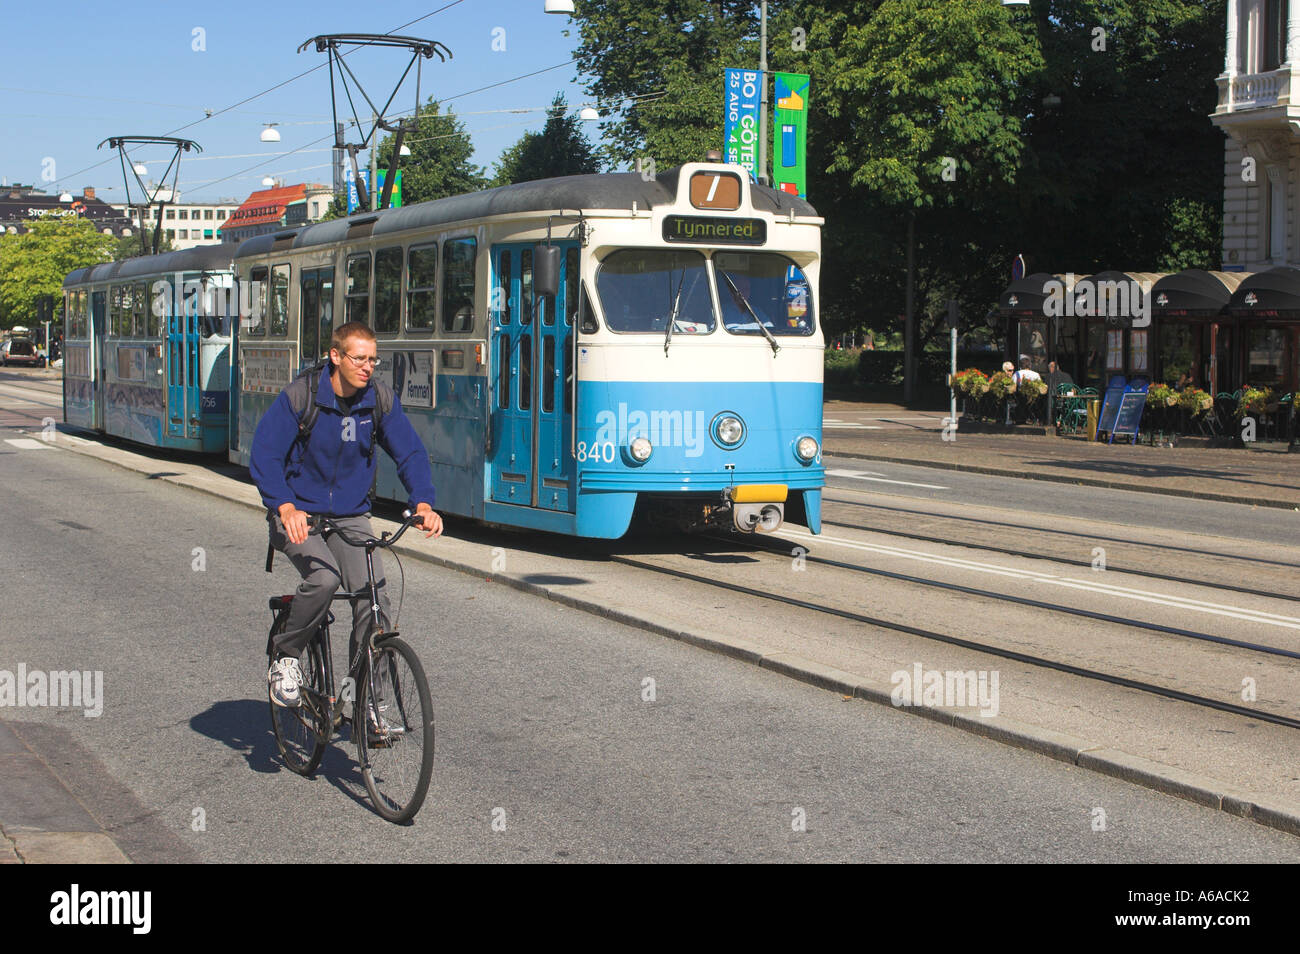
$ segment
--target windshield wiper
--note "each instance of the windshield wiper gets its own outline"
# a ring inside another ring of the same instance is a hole
[[[773,335],[768,331],[751,306],[745,296],[741,293],[729,274],[725,270],[719,269],[727,284],[734,301],[745,309],[754,320],[760,330],[767,339],[772,348],[774,356],[779,352],[780,347]]]
[[[684,282],[686,269],[684,267],[682,273],[673,303],[668,322],[664,345],[664,351],[666,357],[667,355],[679,309]]]

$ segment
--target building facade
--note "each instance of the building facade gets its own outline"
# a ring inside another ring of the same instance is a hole
[[[334,193],[330,186],[315,184],[297,184],[290,186],[279,186],[254,192],[231,215],[220,227],[224,241],[236,243],[251,237],[318,221],[326,213]]]
[[[204,245],[213,245],[222,243],[221,226],[239,205],[239,200],[232,198],[222,199],[214,203],[184,202],[179,191],[174,198],[165,190],[158,197],[167,200],[161,212],[161,223],[166,237],[170,240],[173,249],[182,250]],[[113,206],[130,219],[136,229],[140,228],[140,206],[133,206],[128,210],[124,204]],[[156,204],[145,209],[145,222],[151,231],[158,223],[159,209]]]
[[[59,194],[49,194],[32,186],[15,184],[0,187],[0,233],[21,234],[29,230],[25,223],[45,217],[78,217],[92,221],[101,232],[118,237],[135,234],[134,224],[116,208],[96,198],[95,188],[87,186],[79,197],[66,193],[66,200]]]

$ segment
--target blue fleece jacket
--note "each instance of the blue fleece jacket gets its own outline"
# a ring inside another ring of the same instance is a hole
[[[308,513],[330,516],[353,516],[369,511],[368,495],[374,480],[379,455],[366,456],[374,437],[375,388],[371,384],[354,395],[351,415],[345,415],[337,402],[328,371],[322,371],[315,399],[319,411],[307,444],[297,440],[298,420],[283,390],[257,425],[250,454],[250,473],[270,511],[287,502]],[[395,395],[392,410],[383,415],[378,442],[397,464],[398,475],[410,495],[409,506],[413,511],[420,502],[434,506],[435,495],[429,459],[423,444]]]

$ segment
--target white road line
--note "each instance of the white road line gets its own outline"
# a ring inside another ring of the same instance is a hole
[[[885,478],[874,472],[867,472],[832,469],[825,472],[828,477],[841,477],[890,484],[930,489],[947,490],[952,488],[945,486],[896,480]]]
[[[971,560],[939,556],[921,551],[865,543],[822,535],[817,536],[787,529],[785,533],[803,540],[818,541],[831,545],[905,559],[1059,586],[1198,612],[1292,629],[1300,631],[1300,618],[1292,617],[1204,601],[1026,570],[1017,570]]]
[[[16,438],[12,439],[4,439],[4,442],[20,449],[51,449],[52,445],[43,441],[31,438]]]

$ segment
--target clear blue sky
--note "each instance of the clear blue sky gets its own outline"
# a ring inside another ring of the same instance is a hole
[[[170,135],[196,140],[204,152],[182,157],[178,187],[187,201],[243,200],[269,174],[286,182],[331,181],[330,154],[331,137],[329,76],[326,54],[295,49],[309,37],[329,33],[384,33],[422,17],[397,33],[442,41],[455,56],[446,63],[422,59],[421,98],[433,95],[461,117],[475,146],[474,162],[490,171],[502,152],[525,132],[541,130],[546,105],[561,91],[573,108],[587,101],[572,58],[578,35],[567,15],[545,15],[542,0],[421,0],[417,2],[367,3],[354,0],[223,0],[126,0],[120,3],[56,0],[52,3],[5,3],[0,49],[0,176],[50,191],[94,186],[104,201],[124,202],[122,174],[115,150],[95,148],[107,136]],[[360,51],[347,59],[372,99],[388,96],[411,55],[391,49]],[[132,153],[155,177],[162,174],[171,151],[156,147]],[[390,109],[410,111],[414,103],[414,70]],[[279,122],[279,144],[262,143],[258,138],[265,122]],[[319,69],[270,92],[261,93],[317,65]],[[233,110],[205,119],[205,108],[217,112],[256,95]],[[56,182],[41,180],[52,159]],[[598,142],[597,123],[589,123],[588,137]]]

